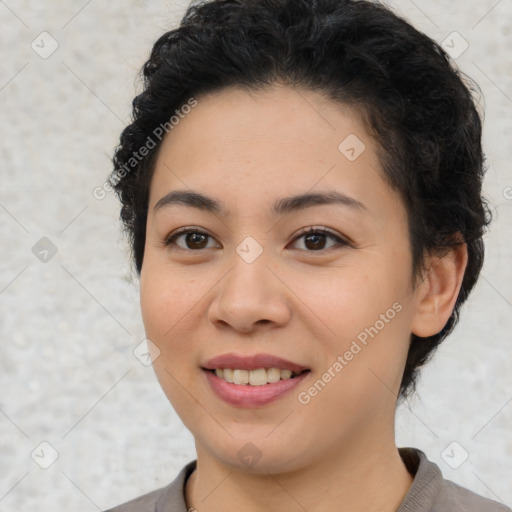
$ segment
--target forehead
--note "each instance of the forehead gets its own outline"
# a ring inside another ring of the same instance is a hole
[[[257,197],[266,203],[273,198],[313,192],[317,189],[334,190],[364,202],[365,197],[371,202],[370,189],[380,188],[382,193],[392,193],[384,180],[381,167],[375,151],[376,143],[369,135],[356,110],[335,102],[313,91],[282,86],[275,86],[257,92],[231,88],[197,98],[197,104],[165,137],[160,148],[151,185],[150,208],[168,191],[174,189],[190,189],[202,191],[215,191],[215,197],[229,196],[227,207],[242,208]]]

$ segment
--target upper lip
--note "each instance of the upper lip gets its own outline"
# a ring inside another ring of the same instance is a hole
[[[262,368],[271,368],[288,369],[295,373],[299,373],[309,368],[304,366],[271,354],[266,354],[240,355],[232,353],[221,354],[206,361],[202,367],[209,370],[220,368],[254,370]]]

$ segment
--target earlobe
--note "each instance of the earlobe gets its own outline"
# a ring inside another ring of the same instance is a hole
[[[436,334],[442,330],[449,318],[452,312],[459,293],[467,263],[468,256],[466,243],[462,243],[453,247],[442,256],[429,256],[427,262],[427,270],[422,282],[417,286],[418,301],[415,314],[412,321],[411,330],[414,335],[421,337],[428,337]]]

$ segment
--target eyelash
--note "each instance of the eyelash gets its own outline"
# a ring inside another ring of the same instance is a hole
[[[313,234],[321,234],[336,240],[340,246],[353,246],[348,240],[342,238],[333,232],[323,227],[310,227],[308,228],[303,228],[292,241],[292,243],[303,237]],[[195,228],[185,228],[168,236],[163,243],[166,247],[170,247],[171,245],[175,245],[177,250],[189,252],[199,252],[205,249],[185,249],[176,245],[174,241],[177,237],[191,233],[203,235],[212,238],[212,236],[205,232]],[[314,250],[300,249],[301,251],[310,252],[310,253],[326,251],[335,248],[335,246],[326,249]]]

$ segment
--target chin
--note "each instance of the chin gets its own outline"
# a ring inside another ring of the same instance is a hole
[[[245,442],[239,438],[232,439],[221,446],[217,445],[210,449],[210,453],[218,462],[227,466],[234,471],[250,474],[278,474],[301,470],[312,463],[303,451],[297,449],[298,443],[293,443],[288,439],[289,445],[284,444],[282,438],[277,438],[272,442],[263,439],[268,433],[268,428],[266,433],[261,437],[261,441],[247,436]],[[203,443],[203,447],[208,445]]]

